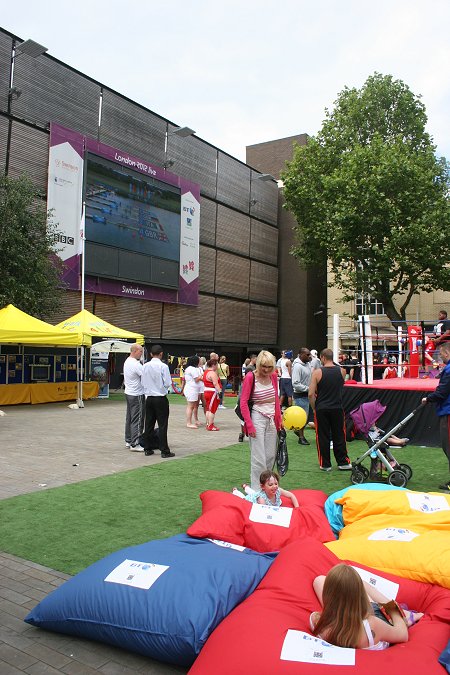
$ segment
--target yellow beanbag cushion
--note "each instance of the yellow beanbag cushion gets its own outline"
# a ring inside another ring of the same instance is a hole
[[[373,567],[379,570],[422,582],[439,585],[450,589],[450,534],[447,528],[440,530],[417,532],[413,524],[412,528],[396,527],[374,527],[371,532],[351,537],[341,537],[339,541],[326,543],[325,546],[342,560],[350,560]]]
[[[369,535],[376,531],[386,528],[398,528],[411,530],[418,534],[435,531],[442,531],[447,532],[450,539],[450,523],[432,522],[433,516],[429,516],[430,520],[425,517],[412,514],[408,515],[379,514],[365,517],[346,526],[339,532],[339,540],[345,540],[360,536]]]
[[[369,516],[380,514],[387,514],[416,517],[417,522],[425,522],[428,527],[434,528],[436,525],[443,524],[450,528],[450,496],[437,493],[426,493],[400,490],[378,491],[358,489],[350,489],[341,497],[335,500],[335,504],[341,504],[343,508],[343,519],[346,526]]]

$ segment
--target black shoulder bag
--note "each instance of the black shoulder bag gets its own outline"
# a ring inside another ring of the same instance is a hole
[[[243,417],[240,405],[241,394],[239,394],[236,406],[235,407],[235,412],[236,414],[243,423],[244,421],[244,417]],[[253,402],[251,400],[253,393],[255,385],[255,376],[253,371],[252,376],[253,374],[253,380],[250,395],[248,402],[248,405],[250,413],[251,414],[253,406]]]

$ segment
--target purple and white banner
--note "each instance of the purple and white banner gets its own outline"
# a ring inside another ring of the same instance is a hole
[[[167,259],[179,263],[179,277],[178,288],[166,288],[136,281],[122,281],[104,276],[85,276],[85,288],[87,292],[165,302],[198,305],[200,190],[200,186],[141,159],[51,122],[48,181],[48,207],[53,222],[57,224],[59,232],[58,242],[59,254],[66,266],[64,281],[72,290],[81,290],[80,262],[82,229],[95,227],[103,230],[102,237],[109,236],[108,226],[111,222],[117,239],[128,237],[129,244],[123,249],[132,251],[146,255],[154,246],[156,258],[164,260],[164,255],[158,251],[165,245],[168,251]],[[147,196],[147,188],[131,183],[128,189],[139,193],[134,204],[124,196],[121,201],[103,185],[96,191],[91,190],[91,206],[86,209],[86,226],[82,222],[83,186],[86,180],[85,171],[87,153],[114,163],[147,177],[150,186],[153,179],[169,186],[167,195],[155,188],[156,197],[162,203],[172,195],[181,194],[180,221],[167,209],[149,206],[151,195]],[[126,216],[133,225],[125,226],[122,222]],[[115,245],[120,249],[122,245],[119,240]],[[174,254],[174,241],[177,249]]]

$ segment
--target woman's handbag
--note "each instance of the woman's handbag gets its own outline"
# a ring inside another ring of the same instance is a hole
[[[236,414],[243,423],[244,421],[244,417],[243,417],[240,405],[241,394],[239,394],[237,402],[234,410]],[[253,401],[252,403],[251,398],[253,394],[255,383],[255,378],[254,373],[252,373],[253,377],[253,381],[249,398],[248,403],[248,407],[251,415],[252,410],[253,406]]]
[[[278,436],[278,444],[276,457],[275,462],[277,466],[280,477],[283,477],[287,473],[289,465],[288,450],[287,448],[286,433],[285,429],[280,429]]]

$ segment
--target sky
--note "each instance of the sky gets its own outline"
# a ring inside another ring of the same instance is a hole
[[[428,129],[437,147],[437,154],[450,158],[450,0],[221,0],[96,0],[69,2],[58,0],[0,0],[0,26],[22,39],[30,38],[46,46],[49,54],[177,124],[193,128],[199,137],[245,162],[245,146],[304,133],[314,136],[320,129],[326,113],[344,87],[360,87],[375,71],[404,81],[416,95],[421,95],[428,117]]]

